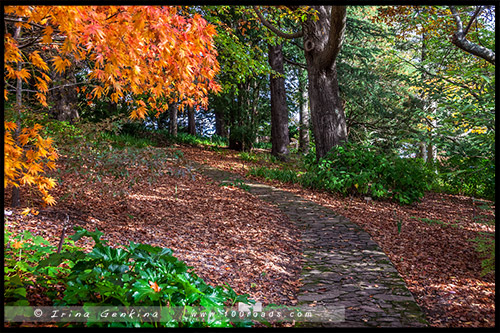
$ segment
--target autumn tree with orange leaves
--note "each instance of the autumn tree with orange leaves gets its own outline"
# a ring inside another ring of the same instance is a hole
[[[154,112],[158,115],[167,110],[169,104],[178,103],[180,107],[198,105],[207,106],[209,92],[219,92],[220,86],[213,80],[219,69],[213,42],[216,29],[199,15],[183,16],[181,7],[173,6],[6,6],[4,16],[7,27],[4,42],[5,100],[10,99],[15,94],[17,114],[23,113],[23,92],[32,92],[42,107],[47,107],[47,92],[64,87],[52,81],[50,74],[62,74],[74,64],[85,64],[89,79],[99,84],[81,87],[89,99],[108,97],[114,102],[126,103],[129,107],[131,119],[144,118],[147,113]],[[55,204],[54,200],[47,192],[56,185],[53,179],[42,177],[44,170],[53,168],[57,153],[50,138],[42,138],[38,133],[40,126],[22,129],[19,122],[5,121],[5,162],[4,185],[16,187],[35,184],[41,192],[45,204]],[[145,101],[133,97],[148,92],[149,98]]]

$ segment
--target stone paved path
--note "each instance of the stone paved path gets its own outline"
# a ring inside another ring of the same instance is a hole
[[[331,210],[288,192],[244,178],[235,174],[192,162],[194,169],[219,182],[240,180],[249,187],[249,192],[262,199],[273,203],[303,230],[302,238],[303,252],[306,259],[301,276],[303,284],[298,295],[298,304],[302,307],[312,306],[335,310],[324,322],[302,323],[299,326],[326,327],[423,327],[427,325],[422,312],[400,276],[388,258],[366,232],[343,216],[338,215]]]

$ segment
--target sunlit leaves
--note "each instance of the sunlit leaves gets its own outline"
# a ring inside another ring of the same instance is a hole
[[[32,66],[43,72],[53,71],[59,74],[63,73],[76,61],[87,59],[90,65],[88,78],[97,81],[100,88],[93,90],[92,98],[99,98],[108,95],[116,102],[128,92],[140,94],[147,90],[154,99],[168,98],[173,102],[190,103],[194,100],[201,105],[207,105],[206,94],[210,91],[220,91],[219,85],[213,80],[219,69],[213,42],[215,27],[209,24],[199,15],[186,18],[180,15],[178,6],[83,6],[79,7],[61,6],[17,6],[10,6],[5,9],[6,15],[17,17],[22,21],[23,35],[38,34],[42,37],[30,48],[18,49],[23,41],[14,39],[10,33],[4,37],[6,79],[22,79],[27,83],[31,76],[28,66]],[[45,106],[49,80],[44,79],[42,83],[37,72],[35,76],[38,82],[36,98]],[[29,59],[29,65],[18,72],[13,65],[24,59]],[[137,105],[138,109],[131,113],[131,117],[142,117],[146,113]]]
[[[19,133],[17,143],[12,134],[18,129],[16,124],[12,122],[4,122],[4,185],[6,188],[10,186],[20,187],[21,186],[36,186],[42,196],[43,204],[54,205],[56,200],[47,191],[57,186],[54,179],[44,176],[45,168],[54,170],[56,166],[54,162],[58,157],[57,151],[53,146],[53,142],[51,138],[43,138],[39,133],[42,127],[37,123],[31,128],[23,128]]]
[[[58,73],[63,73],[67,67],[68,67],[72,64],[71,63],[68,59],[63,59],[63,58],[59,56],[55,56],[52,61],[53,61],[54,68],[57,74]]]

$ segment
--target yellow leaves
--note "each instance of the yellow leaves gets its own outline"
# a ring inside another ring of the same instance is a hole
[[[52,40],[53,28],[49,25],[44,28],[44,30],[42,39],[42,43],[47,44],[51,44],[52,42]]]
[[[157,99],[174,94],[184,100],[195,99],[198,105],[204,104],[208,93],[220,91],[221,87],[213,81],[219,69],[213,38],[216,33],[215,27],[204,20],[200,14],[185,18],[179,12],[179,7],[169,6],[126,6],[122,7],[110,6],[82,7],[66,6],[12,6],[8,9],[11,15],[25,18],[24,22],[41,37],[32,47],[19,50],[19,43],[9,34],[4,35],[4,71],[7,80],[20,79],[32,83],[36,88],[35,96],[42,105],[47,106],[46,94],[49,90],[50,79],[46,73],[53,71],[59,74],[68,70],[72,63],[69,59],[84,61],[90,59],[89,78],[100,82],[101,87],[95,88],[92,93],[93,98],[101,98],[107,95],[117,104],[127,91],[137,95],[147,91]],[[141,118],[148,113],[147,106],[139,106],[131,113],[130,118]],[[23,60],[23,69],[16,71],[16,64]],[[56,41],[54,37],[57,33],[63,42]]]
[[[28,79],[31,78],[31,74],[29,72],[27,68],[23,68],[19,71],[14,71],[16,78],[19,79],[23,80],[27,83],[28,83]]]
[[[431,127],[425,124],[417,124],[417,128],[420,129],[428,131],[431,131],[432,129]]]
[[[67,67],[68,67],[72,64],[71,63],[68,59],[64,59],[59,56],[54,56],[52,61],[53,61],[54,66],[56,73],[63,73]]]
[[[19,183],[23,186],[28,185],[33,185],[35,182],[35,178],[32,176],[28,174],[26,174],[20,179]]]
[[[471,133],[483,134],[487,132],[487,127],[479,127],[477,126],[472,129],[471,128]]]
[[[101,98],[102,94],[103,94],[104,90],[102,87],[98,86],[96,86],[92,91],[92,93],[95,99],[96,98]]]
[[[4,62],[7,63],[16,63],[20,61],[22,61],[21,53],[19,49],[18,48],[17,42],[14,40],[10,34],[6,34],[4,37]]]
[[[4,122],[5,131],[6,130],[11,131],[15,131],[17,129],[17,125],[13,122],[6,122],[8,121]]]
[[[56,201],[55,201],[54,197],[49,194],[47,194],[47,195],[43,197],[43,200],[45,204],[50,205],[50,206],[55,205]]]
[[[24,216],[26,216],[31,213],[31,214],[35,215],[35,216],[39,214],[39,211],[36,210],[28,207],[26,208],[20,213]]]
[[[54,162],[58,157],[56,149],[52,145],[54,141],[50,138],[45,139],[39,135],[39,131],[42,129],[42,125],[36,124],[31,128],[23,128],[20,133],[16,141],[13,136],[13,132],[17,129],[17,124],[10,122],[4,122],[4,187],[11,185],[16,187],[23,186],[37,186],[42,195],[42,199],[45,204],[53,205],[55,202],[54,198],[48,194],[47,190],[55,187],[56,183],[54,179],[44,176],[45,168],[54,170],[56,166]]]
[[[27,173],[32,175],[36,175],[41,172],[43,172],[43,169],[41,165],[34,163],[33,163],[29,165],[27,169]],[[26,174],[25,176],[27,176]]]
[[[41,57],[38,51],[33,51],[29,56],[29,58],[32,64],[36,67],[40,68],[40,69],[45,71],[49,71],[49,68],[47,64]]]

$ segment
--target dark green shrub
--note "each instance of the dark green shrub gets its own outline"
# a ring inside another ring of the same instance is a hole
[[[432,179],[432,173],[426,168],[421,160],[406,159],[393,155],[384,155],[371,146],[350,143],[333,148],[324,158],[317,163],[313,151],[305,157],[306,172],[298,172],[291,170],[272,169],[264,167],[252,168],[248,174],[268,179],[273,179],[285,182],[300,183],[303,187],[326,190],[333,193],[368,195],[379,199],[390,198],[405,205],[421,199],[427,190]]]
[[[75,227],[75,233],[71,238],[73,242],[83,237],[91,237],[95,243],[91,253],[86,253],[73,247],[67,248],[60,253],[54,253],[54,248],[40,237],[34,237],[26,232],[21,235],[24,239],[24,246],[20,248],[22,254],[18,254],[18,243],[13,242],[20,237],[12,238],[12,234],[6,235],[4,246],[6,254],[6,304],[27,305],[25,286],[33,284],[31,276],[51,277],[48,287],[62,284],[66,287],[62,298],[53,300],[56,306],[165,306],[181,308],[194,306],[212,310],[213,316],[210,320],[202,321],[194,319],[190,321],[144,322],[122,323],[122,326],[147,326],[202,327],[211,326],[215,327],[248,326],[253,322],[243,320],[233,323],[224,313],[224,306],[233,306],[238,302],[249,304],[256,303],[248,299],[248,295],[237,295],[229,285],[215,287],[208,285],[193,272],[192,268],[172,255],[172,250],[149,245],[130,242],[128,246],[117,248],[107,246],[102,238],[103,233],[98,231],[90,232],[80,227]],[[120,326],[120,323],[96,322],[87,322],[87,326]]]
[[[436,190],[451,193],[455,193],[488,199],[489,200],[495,200],[495,159],[479,158],[465,158],[461,156],[453,156],[446,160],[443,164],[438,166],[438,181],[435,188]]]
[[[231,128],[229,140],[229,148],[234,149],[240,151],[250,151],[253,146],[254,142],[255,142],[256,136],[255,130],[250,127],[246,126],[235,126]]]
[[[354,143],[348,143],[343,146],[336,146],[321,160],[317,163],[309,164],[307,173],[313,174],[303,178],[303,185],[326,189],[332,192],[340,192],[344,194],[353,194],[357,193],[371,196],[375,198],[390,198],[403,204],[409,204],[422,198],[429,186],[432,175],[421,160],[404,158],[394,155],[389,155],[381,153],[373,146]]]

